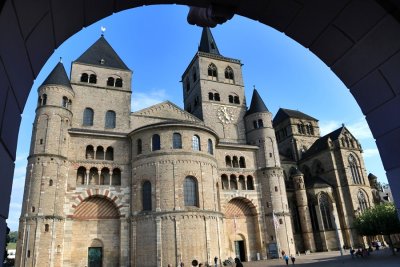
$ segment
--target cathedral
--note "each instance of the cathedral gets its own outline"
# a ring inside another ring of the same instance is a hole
[[[280,108],[274,118],[255,88],[250,103],[246,103],[241,61],[221,54],[209,28],[203,28],[199,48],[182,74],[184,109],[168,101],[131,113],[132,72],[103,36],[72,63],[70,78],[67,74],[62,63],[58,63],[38,89],[38,99],[28,162],[23,206],[20,221],[17,247],[16,266],[116,266],[149,267],[176,266],[182,262],[189,267],[193,261],[211,264],[216,260],[220,264],[229,257],[239,257],[243,262],[278,257],[283,250],[289,255],[299,252],[330,251],[359,244],[362,240],[352,228],[352,222],[357,214],[375,203],[363,160],[361,145],[344,125],[321,138],[317,119],[300,111]]]

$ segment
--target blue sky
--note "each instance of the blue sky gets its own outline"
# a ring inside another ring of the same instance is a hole
[[[27,162],[37,97],[37,89],[57,63],[61,57],[69,75],[71,62],[76,59],[92,44],[100,37],[102,25],[106,28],[105,37],[133,72],[132,93],[132,112],[165,100],[170,100],[179,106],[183,107],[181,76],[197,50],[201,34],[201,28],[189,25],[186,21],[188,6],[169,5],[167,6],[147,6],[124,11],[102,20],[84,29],[66,41],[55,52],[43,68],[35,82],[23,114],[18,143],[16,164],[8,223],[11,230],[17,230],[21,207]],[[364,150],[364,158],[367,171],[375,174],[382,183],[388,181],[374,140],[362,113],[349,91],[330,69],[312,53],[285,35],[258,22],[235,15],[230,21],[211,30],[220,52],[224,56],[242,60],[247,102],[249,104],[254,84],[274,116],[280,107],[299,110],[318,119],[322,136],[338,128],[343,123],[361,143]]]

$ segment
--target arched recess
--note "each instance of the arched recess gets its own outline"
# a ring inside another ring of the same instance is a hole
[[[241,261],[256,260],[251,258],[256,252],[257,248],[261,242],[259,235],[255,234],[259,231],[259,226],[257,214],[257,209],[250,199],[238,197],[230,200],[224,207],[225,225],[226,233],[229,239],[229,249],[235,256],[235,248],[239,248],[240,252]]]
[[[0,131],[0,155],[2,159],[0,167],[3,171],[2,193],[0,199],[3,207],[0,217],[0,222],[4,223],[7,217],[12,181],[18,131],[22,112],[33,81],[48,58],[64,41],[83,28],[103,18],[126,9],[152,4],[178,4],[207,7],[214,5],[222,9],[233,10],[238,14],[253,19],[280,31],[314,53],[343,81],[355,98],[367,120],[378,146],[391,188],[394,196],[400,193],[400,163],[397,156],[400,152],[400,116],[390,116],[400,110],[400,86],[400,19],[398,15],[400,10],[400,3],[392,0],[380,1],[369,0],[363,1],[305,1],[301,2],[294,0],[281,1],[277,0],[269,1],[262,0],[229,2],[230,7],[226,7],[226,0],[188,0],[178,1],[164,0],[144,1],[85,1],[84,5],[78,1],[33,1],[25,0],[17,1],[7,0],[0,3],[0,38],[7,41],[0,44],[0,92],[0,120],[2,124]],[[400,206],[400,197],[394,201]]]

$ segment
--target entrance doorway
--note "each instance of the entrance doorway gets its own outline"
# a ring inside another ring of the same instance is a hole
[[[102,267],[102,247],[89,247],[88,250],[88,267]]]
[[[235,249],[235,253],[236,257],[237,257],[242,261],[246,261],[245,254],[245,250],[244,241],[242,240],[236,240],[238,241],[234,241]]]

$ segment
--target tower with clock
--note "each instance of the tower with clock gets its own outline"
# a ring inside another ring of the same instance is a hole
[[[226,57],[221,55],[219,51],[216,43],[209,28],[204,28],[202,34],[200,44],[197,52],[182,76],[184,92],[184,106],[185,110],[202,120],[209,127],[216,131],[222,142],[237,143],[246,143],[244,120],[243,120],[246,110],[246,102],[244,92],[244,87],[240,60]]]

